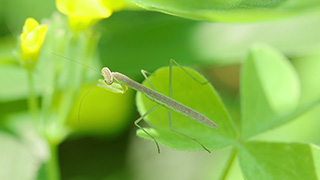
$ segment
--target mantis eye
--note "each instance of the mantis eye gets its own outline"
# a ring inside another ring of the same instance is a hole
[[[118,83],[113,82],[113,83],[109,85],[105,80],[101,79],[99,79],[98,86],[99,87],[107,91],[115,93],[124,94],[128,89],[128,87],[120,84]]]

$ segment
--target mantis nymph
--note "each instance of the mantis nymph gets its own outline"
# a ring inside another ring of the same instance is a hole
[[[210,150],[208,149],[196,139],[189,136],[173,128],[172,123],[171,114],[171,110],[175,111],[200,123],[209,127],[216,129],[218,125],[204,115],[193,109],[165,95],[155,91],[144,70],[141,70],[141,72],[148,82],[151,88],[145,86],[141,84],[118,72],[112,72],[106,67],[101,69],[101,74],[105,79],[99,79],[98,86],[99,87],[111,92],[118,93],[125,93],[128,87],[140,92],[146,96],[150,99],[158,103],[158,105],[156,105],[134,122],[137,127],[142,130],[153,139],[157,147],[159,154],[160,152],[160,148],[158,143],[156,139],[143,128],[138,124],[145,117],[158,107],[160,105],[161,105],[169,109],[168,110],[170,124],[170,129],[175,132],[180,134],[198,143],[204,149],[210,153]],[[172,70],[173,62],[181,68],[189,75],[195,80],[202,84],[205,84],[200,82],[188,73],[188,71],[186,70],[172,59],[170,61],[170,69],[169,74],[170,80],[172,76]],[[172,96],[171,80],[170,81],[170,91],[169,96]],[[83,64],[73,60],[63,57],[64,58],[83,65]],[[60,57],[62,56],[55,54]]]

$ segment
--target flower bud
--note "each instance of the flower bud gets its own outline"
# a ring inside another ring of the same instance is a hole
[[[39,24],[35,19],[31,18],[27,18],[23,27],[23,31],[22,31],[20,44],[21,46],[21,57],[25,64],[29,64],[30,62],[34,65],[38,58],[40,53],[40,50],[45,38],[47,30],[47,26],[43,25],[39,25]]]

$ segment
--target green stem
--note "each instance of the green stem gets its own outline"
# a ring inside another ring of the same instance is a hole
[[[45,164],[46,170],[46,174],[47,178],[45,179],[50,180],[60,180],[59,162],[58,161],[58,149],[57,145],[53,144],[50,144],[50,151],[51,155],[49,161]]]
[[[231,151],[231,153],[227,162],[226,166],[223,171],[220,178],[218,179],[222,180],[225,180],[227,177],[229,173],[233,163],[236,157],[237,153],[237,149],[235,148],[234,147]]]
[[[84,73],[84,66],[80,66],[74,63],[67,62],[66,71],[68,71],[68,77],[67,81],[68,83],[66,89],[62,94],[63,100],[59,110],[59,116],[60,124],[64,124],[70,113],[72,110],[73,105],[81,88],[83,84],[85,75]],[[88,37],[82,32],[76,35],[78,36],[73,35],[69,42],[67,50],[67,57],[74,59],[82,63],[86,60],[89,59],[88,54],[91,55],[91,52],[94,51],[94,45],[96,44],[90,42],[90,37]]]
[[[33,71],[31,70],[27,70],[28,76],[29,95],[28,102],[29,109],[32,115],[34,120],[34,124],[37,129],[38,129],[40,124],[39,125],[40,112],[37,97],[35,91],[34,81],[33,76]]]
[[[66,81],[67,81],[66,88],[62,94],[63,100],[61,104],[58,113],[59,111],[59,122],[60,124],[64,124],[70,114],[71,111],[75,100],[76,99],[76,95],[80,88],[79,88],[81,83],[79,77],[77,73],[81,67],[77,66],[76,65],[71,63],[67,63],[65,70],[68,74],[67,77],[68,77]],[[68,44],[67,53],[67,57],[71,58],[72,59],[79,59],[79,54],[81,57],[81,48],[79,48],[82,44],[79,38],[80,38],[78,33],[77,36],[74,35],[73,34],[69,40]]]

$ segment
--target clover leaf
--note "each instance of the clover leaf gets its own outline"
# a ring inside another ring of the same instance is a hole
[[[203,114],[219,125],[218,129],[214,129],[203,125],[195,121],[176,112],[172,111],[172,117],[173,127],[178,130],[191,137],[196,139],[200,142],[207,148],[211,150],[221,149],[234,143],[234,140],[238,137],[232,120],[229,114],[214,88],[208,83],[204,85],[194,80],[178,67],[173,67],[172,86],[173,94],[172,98],[193,109]],[[202,150],[201,146],[189,138],[183,136],[171,130],[169,124],[168,111],[166,107],[159,106],[156,110],[148,115],[145,119],[153,128],[151,129],[147,129],[149,133],[153,135],[160,143],[172,148],[182,150]],[[169,67],[159,69],[149,78],[153,85],[155,90],[168,96],[169,90]],[[137,95],[137,104],[140,114],[144,114],[157,104],[146,97],[146,96],[138,92]],[[193,76],[202,82],[208,81],[205,78],[195,71],[191,69],[186,69]],[[137,132],[139,136],[150,139],[150,137],[141,130]],[[143,85],[149,86],[146,80]]]

